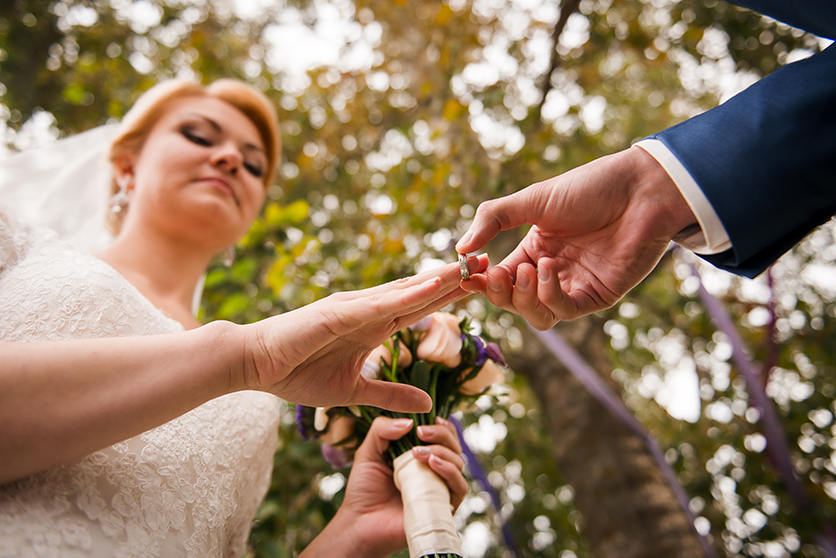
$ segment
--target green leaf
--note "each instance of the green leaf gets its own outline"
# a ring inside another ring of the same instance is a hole
[[[431,373],[431,366],[426,361],[418,361],[413,364],[410,373],[410,383],[428,393],[430,387]]]
[[[221,305],[217,312],[217,319],[230,319],[242,313],[248,309],[251,302],[249,297],[245,293],[239,292],[228,297]]]

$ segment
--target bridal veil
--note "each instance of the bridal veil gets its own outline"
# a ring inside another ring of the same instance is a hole
[[[7,207],[23,222],[52,229],[64,240],[85,253],[95,253],[109,244],[114,239],[105,226],[105,219],[109,206],[111,174],[108,152],[111,144],[119,129],[119,124],[108,124],[0,159],[0,204]],[[193,300],[192,311],[197,314],[203,285],[203,277],[197,286]]]

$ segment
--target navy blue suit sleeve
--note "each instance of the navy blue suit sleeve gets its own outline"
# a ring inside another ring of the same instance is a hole
[[[836,39],[836,7],[833,0],[731,0],[731,3],[750,9],[797,28],[808,31],[818,36],[831,39]]]
[[[652,136],[664,143],[692,175],[728,232],[733,249],[704,258],[717,266],[748,277],[756,276],[810,232],[836,213],[836,47],[835,43],[821,53],[781,68],[716,108]],[[800,25],[810,21],[826,30],[836,18],[836,3],[832,0],[796,1],[743,0],[735,3],[758,9],[776,18],[785,10],[796,9],[794,18],[785,19]],[[819,18],[811,17],[812,8],[821,4]]]

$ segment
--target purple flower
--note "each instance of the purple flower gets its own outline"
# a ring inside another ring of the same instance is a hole
[[[316,436],[316,432],[314,426],[314,422],[315,408],[301,405],[296,405],[296,421],[299,433],[303,439],[307,441]]]
[[[490,342],[487,343],[486,352],[488,358],[495,362],[504,366],[508,366],[501,351],[499,346],[496,343]]]
[[[334,469],[342,469],[350,465],[353,460],[351,455],[344,448],[336,447],[323,443],[321,449],[323,457],[331,464]]]
[[[483,339],[477,337],[473,337],[475,347],[477,352],[476,353],[475,366],[482,366],[488,358],[487,353],[486,345]]]
[[[488,357],[486,351],[486,345],[484,340],[476,336],[472,336],[462,332],[461,338],[464,344],[468,339],[472,340],[476,353],[474,362],[474,366],[479,367],[484,364]]]

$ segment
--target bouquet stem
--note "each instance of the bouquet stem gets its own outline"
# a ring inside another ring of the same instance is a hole
[[[452,555],[462,557],[461,542],[454,524],[449,490],[443,480],[431,470],[427,464],[415,459],[410,450],[395,459],[393,463],[395,484],[401,493],[404,510],[404,526],[408,543],[410,558],[419,558],[427,556]]]

